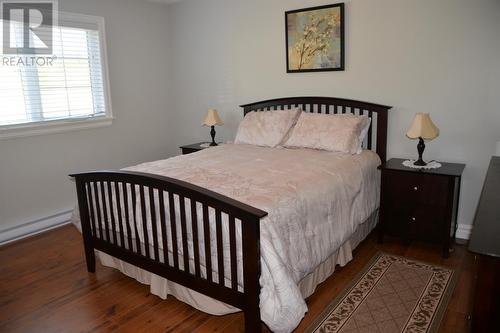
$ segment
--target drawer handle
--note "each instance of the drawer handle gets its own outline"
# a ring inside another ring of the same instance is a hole
[[[418,191],[418,187],[416,186],[414,186],[413,189],[414,191]]]
[[[411,217],[411,222],[415,222],[416,220],[416,218],[415,217]]]

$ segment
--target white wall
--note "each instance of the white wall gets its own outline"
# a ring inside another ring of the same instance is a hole
[[[7,229],[69,209],[75,204],[74,186],[65,176],[71,172],[103,168],[117,168],[178,154],[178,145],[209,139],[208,130],[199,125],[208,107],[219,109],[226,125],[218,129],[219,139],[232,140],[242,115],[238,104],[275,97],[301,95],[326,95],[365,100],[394,106],[389,118],[389,156],[415,157],[416,143],[405,138],[404,134],[415,112],[428,111],[441,130],[441,136],[427,145],[425,158],[467,163],[463,181],[459,223],[471,224],[489,158],[500,135],[500,2],[496,0],[408,0],[346,1],[346,71],[338,72],[285,74],[284,11],[335,2],[314,0],[185,0],[169,6],[136,0],[58,0],[61,10],[105,17],[114,122],[110,127],[0,141],[0,234]]]
[[[0,232],[10,228],[72,208],[76,200],[74,185],[66,176],[71,172],[105,168],[118,168],[150,160],[166,158],[172,150],[169,145],[171,134],[168,129],[170,125],[168,92],[170,82],[168,45],[169,31],[166,5],[130,0],[59,0],[59,8],[64,11],[103,16],[105,20],[112,104],[115,121],[108,127],[56,134],[6,140],[0,140]]]
[[[469,225],[472,221],[488,162],[495,149],[495,142],[500,138],[500,2],[496,0],[467,1],[463,0],[408,0],[346,1],[346,70],[342,72],[306,73],[286,74],[285,55],[284,11],[330,3],[336,1],[274,0],[186,0],[169,6],[169,24],[172,35],[172,79],[174,134],[173,138],[176,144],[186,144],[209,138],[208,129],[198,126],[208,107],[216,107],[227,125],[218,128],[219,138],[229,140],[233,138],[242,115],[238,104],[282,96],[319,95],[352,98],[395,106],[389,117],[388,157],[416,157],[416,142],[405,138],[405,133],[416,112],[430,112],[434,121],[441,130],[439,138],[427,144],[424,158],[468,164],[464,174],[458,223]]]

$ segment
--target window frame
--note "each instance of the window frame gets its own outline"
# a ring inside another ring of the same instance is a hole
[[[57,26],[65,26],[63,22],[74,22],[84,24],[91,24],[96,25],[99,37],[99,41],[102,78],[103,82],[103,89],[105,108],[105,114],[100,116],[85,116],[78,118],[66,118],[50,120],[45,120],[37,122],[29,122],[16,124],[0,125],[0,140],[13,138],[34,136],[46,134],[57,133],[107,126],[111,125],[114,118],[112,112],[110,92],[109,73],[107,58],[107,48],[104,17],[64,12],[58,11],[58,22]]]

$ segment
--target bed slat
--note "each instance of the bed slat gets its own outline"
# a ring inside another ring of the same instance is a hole
[[[367,145],[368,147],[372,147],[372,136],[373,138],[372,126],[370,126],[368,131],[367,134]],[[372,125],[374,121],[373,120],[372,112],[368,111],[368,117],[372,119]]]
[[[198,230],[198,220],[196,206],[196,201],[192,199],[190,200],[191,204],[191,217],[193,241],[193,254],[194,258],[195,274],[196,277],[200,277],[200,271],[199,246],[198,239],[199,241]]]
[[[179,196],[180,217],[181,221],[180,226],[181,224],[182,244],[182,252],[184,271],[188,272],[189,274],[189,257],[188,244],[187,237],[186,214],[185,199],[183,196]]]
[[[145,255],[147,258],[151,258],[150,255],[150,248],[149,250],[150,245],[148,231],[147,226],[146,207],[144,186],[139,184],[139,189],[140,204],[142,218],[143,224],[142,222],[143,230],[144,243],[145,251]]]
[[[168,249],[167,227],[167,223],[166,218],[164,196],[165,192],[161,190],[159,190],[159,194],[160,214],[160,225],[162,238],[163,256],[164,263],[168,265],[169,264]]]
[[[169,195],[169,199],[170,221],[170,226],[172,243],[173,259],[174,268],[178,269],[179,268],[178,259],[178,245],[177,240],[176,223],[176,219],[175,206],[174,197],[172,192],[169,192],[168,197]]]
[[[222,230],[222,226],[221,211],[217,209],[215,210],[216,220],[216,229],[217,249],[217,253],[218,273],[219,283],[220,285],[224,285],[224,266],[223,247]]]
[[[204,203],[202,208],[203,216],[204,239],[205,250],[206,272],[206,279],[211,282],[213,281],[212,278],[212,273],[211,252],[210,231],[210,227],[208,211],[208,206]]]
[[[237,258],[236,242],[235,225],[236,222],[234,216],[229,216],[229,237],[230,251],[231,273],[231,288],[236,291],[238,288],[238,280],[237,271],[238,269]]]
[[[132,252],[133,252],[133,248],[132,231],[130,225],[130,221],[131,221],[129,212],[128,195],[127,186],[125,182],[121,182],[122,186],[123,200],[124,204],[125,224],[127,232],[127,240],[128,250]]]
[[[149,194],[150,210],[152,229],[153,243],[153,247],[155,259],[158,263],[159,261],[159,251],[158,236],[157,225],[155,204],[154,195],[154,189],[151,187],[149,187]]]
[[[116,230],[115,216],[113,207],[113,203],[112,198],[113,200],[113,195],[111,189],[111,182],[107,181],[109,182],[106,182],[107,188],[107,195],[109,211],[109,221],[111,222],[111,226],[110,230],[112,231],[113,239],[113,244],[118,245],[117,235]]]
[[[92,231],[92,235],[97,238],[97,230],[95,220],[94,207],[94,203],[92,193],[92,188],[91,184],[93,183],[88,183],[86,187],[87,194],[88,198],[88,205],[90,213],[90,215],[89,213],[91,223]]]
[[[125,243],[124,239],[125,235],[124,231],[122,215],[121,201],[119,189],[119,183],[115,181],[114,186],[115,192],[115,196],[117,207],[117,219],[119,227],[120,237],[120,243],[121,247],[125,247]]]
[[[138,228],[137,223],[137,202],[136,185],[132,183],[130,187],[131,189],[132,204],[133,216],[132,220],[133,224],[135,233],[136,247],[136,251],[134,251],[138,254],[142,254],[143,250],[142,252],[140,241]]]
[[[104,187],[104,182],[100,182],[100,192],[101,190],[100,196],[102,200],[103,217],[103,221],[106,238],[107,242],[112,242],[111,238],[110,237],[109,230],[107,209],[106,198]]]

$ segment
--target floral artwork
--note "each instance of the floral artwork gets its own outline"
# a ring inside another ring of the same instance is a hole
[[[344,3],[289,11],[285,13],[286,23],[287,63],[287,72],[299,72],[322,71],[344,70]]]

